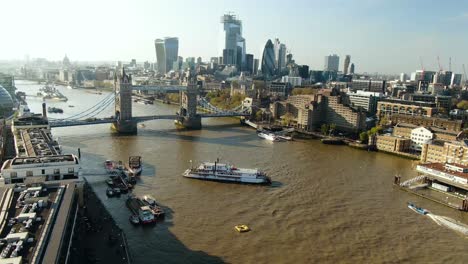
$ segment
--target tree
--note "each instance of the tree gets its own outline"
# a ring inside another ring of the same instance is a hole
[[[377,126],[372,128],[367,132],[369,137],[370,136],[377,134],[380,134],[383,130],[384,129],[380,126]]]
[[[336,124],[332,123],[329,125],[329,134],[331,135],[334,131],[336,128]]]
[[[389,120],[387,116],[382,117],[379,121],[379,125],[382,126],[387,126],[389,124]]]
[[[281,117],[282,121],[282,125],[285,126],[291,125],[290,124],[291,122],[294,118],[293,114],[292,114],[288,112],[289,113],[287,113]]]
[[[329,129],[329,126],[326,124],[322,124],[321,129],[322,134],[326,135]]]
[[[365,132],[361,132],[359,135],[359,136],[361,143],[367,143],[369,137],[367,133]]]
[[[260,121],[262,120],[263,112],[264,111],[260,110],[258,111],[257,111],[255,115],[255,119],[256,121]]]
[[[458,109],[461,109],[468,110],[468,100],[463,100],[461,101],[456,105]]]

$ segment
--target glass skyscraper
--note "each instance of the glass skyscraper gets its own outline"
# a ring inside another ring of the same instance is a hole
[[[242,22],[237,19],[235,15],[228,13],[221,17],[221,22],[223,25],[223,37],[222,50],[223,64],[230,65],[234,65],[240,70],[245,63],[246,45],[245,40],[242,36]]]
[[[262,73],[265,78],[268,79],[274,76],[276,73],[275,53],[274,46],[271,40],[269,39],[266,44],[263,53],[261,67]]]
[[[333,71],[337,72],[339,68],[339,56],[335,54],[327,56],[325,56],[324,71]]]
[[[172,37],[167,37],[163,39],[155,39],[155,46],[157,62],[157,68],[158,72],[164,74],[173,69],[174,62],[177,62],[178,58],[178,44],[179,46],[178,38]]]

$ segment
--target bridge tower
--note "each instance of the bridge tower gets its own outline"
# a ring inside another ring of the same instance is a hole
[[[116,73],[114,77],[115,106],[115,115],[116,121],[112,125],[112,129],[118,133],[127,134],[133,134],[137,133],[137,127],[136,123],[132,118],[132,83],[131,76],[126,74],[123,68],[120,74]]]
[[[201,124],[201,116],[197,114],[197,98],[199,91],[196,82],[192,81],[189,81],[186,91],[180,91],[180,103],[181,101],[180,109],[178,113],[178,117],[176,121],[176,125],[183,128],[190,129],[201,129],[202,125]]]

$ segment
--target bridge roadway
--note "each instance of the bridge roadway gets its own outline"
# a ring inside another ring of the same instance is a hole
[[[80,120],[53,120],[49,121],[50,127],[54,128],[57,127],[61,127],[82,126],[86,125],[107,124],[115,122],[117,121],[112,118],[104,118],[100,119]],[[178,117],[178,115],[156,115],[152,116],[137,116],[132,119],[138,123],[153,120],[176,120]],[[206,113],[200,114],[201,118],[225,117],[248,116],[250,115],[246,113],[232,113],[226,112],[224,113]]]

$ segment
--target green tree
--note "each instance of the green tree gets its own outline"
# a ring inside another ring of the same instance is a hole
[[[359,135],[359,136],[361,143],[367,143],[368,139],[369,138],[368,133],[364,132],[361,132]]]
[[[326,135],[329,129],[329,126],[326,124],[322,124],[321,129],[322,134],[325,135]]]
[[[382,126],[387,126],[389,124],[389,120],[387,116],[382,117],[379,121],[379,125]]]
[[[282,121],[282,125],[285,126],[286,126],[290,125],[292,121],[294,118],[293,114],[292,114],[288,112],[289,113],[287,113],[281,117]]]
[[[332,134],[336,128],[336,124],[332,123],[329,125],[329,134]]]
[[[468,100],[463,100],[461,101],[456,105],[458,109],[461,109],[468,110]]]

